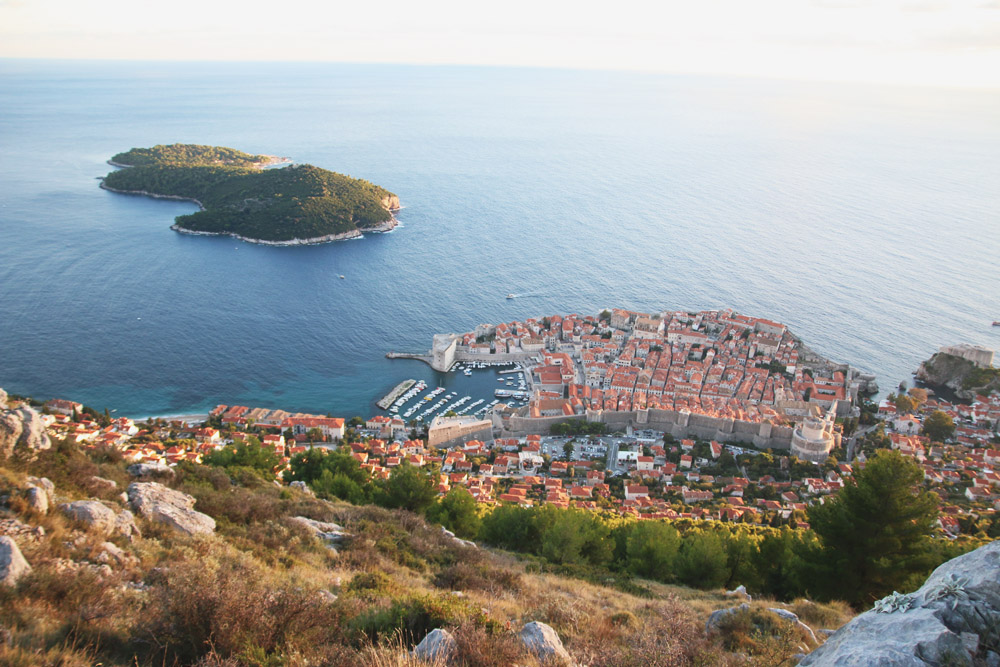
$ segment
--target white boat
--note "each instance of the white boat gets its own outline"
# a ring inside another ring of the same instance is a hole
[[[512,293],[511,293],[506,296],[506,299],[512,299],[516,298],[516,295]]]

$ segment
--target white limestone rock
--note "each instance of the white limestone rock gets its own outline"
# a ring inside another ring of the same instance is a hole
[[[47,433],[45,424],[40,413],[28,406],[24,406],[14,412],[20,416],[22,422],[23,428],[18,444],[32,450],[44,450],[51,448],[51,441]]]
[[[882,613],[872,610],[860,615],[831,636],[824,645],[804,658],[800,664],[805,666],[850,665],[970,665],[984,662],[990,657],[986,653],[1000,641],[1000,542],[993,542],[938,567],[919,590],[910,595],[910,609]]]
[[[453,636],[448,630],[437,628],[428,633],[420,643],[414,648],[413,653],[414,657],[424,661],[430,662],[445,661],[452,655],[457,648],[457,643]]]
[[[141,479],[156,478],[172,478],[174,474],[174,470],[161,460],[154,463],[136,463],[128,466],[127,471],[130,475]]]
[[[59,508],[70,518],[87,524],[94,529],[104,534],[109,534],[115,530],[117,515],[115,511],[99,501],[93,500],[82,500],[60,505]]]
[[[453,532],[447,529],[442,526],[442,533],[451,539],[458,544],[464,546],[472,548],[479,548],[475,542],[457,537]]]
[[[311,497],[315,497],[315,494],[309,486],[303,481],[292,481],[289,485],[291,489],[295,489]]]
[[[317,537],[323,541],[332,548],[340,547],[351,535],[341,526],[335,523],[329,522],[322,522],[301,516],[291,517],[290,520],[308,528]]]
[[[717,629],[722,620],[731,614],[749,611],[750,607],[748,603],[743,603],[735,607],[717,610],[710,615],[706,623],[706,632],[709,633]]]
[[[189,495],[155,482],[134,482],[128,486],[128,498],[133,509],[141,515],[152,521],[165,524],[189,535],[214,533],[216,527],[215,520],[211,517],[193,509],[196,499]]]
[[[43,515],[48,513],[49,505],[49,498],[44,489],[33,485],[28,487],[26,494],[26,499],[30,508],[35,512]]]
[[[15,447],[21,436],[23,429],[23,424],[16,414],[9,412],[0,412],[0,455],[6,458],[11,456]]]
[[[113,491],[117,489],[117,482],[113,480],[104,478],[97,476],[90,477],[90,488],[102,491]]]
[[[560,638],[554,629],[545,623],[534,621],[524,625],[520,632],[520,638],[525,647],[541,660],[548,660],[561,661],[568,664],[572,664],[572,659],[564,647]]]
[[[16,585],[19,579],[31,571],[31,567],[25,559],[15,541],[7,535],[0,536],[0,585],[12,586]]]
[[[782,618],[791,622],[801,629],[811,638],[814,643],[819,643],[815,634],[809,626],[802,622],[796,614],[788,610],[780,608],[769,608],[768,610]]]
[[[48,478],[30,476],[26,479],[30,485],[39,487],[45,491],[50,506],[55,505],[55,486]]]
[[[741,585],[730,591],[726,591],[725,595],[732,597],[741,597],[749,602],[752,598],[744,585]]]

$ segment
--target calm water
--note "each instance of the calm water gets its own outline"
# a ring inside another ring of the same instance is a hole
[[[0,60],[0,387],[38,397],[63,396],[133,415],[182,413],[234,402],[345,415],[372,413],[372,402],[406,376],[442,381],[421,363],[385,360],[386,350],[427,350],[433,332],[470,330],[478,323],[620,306],[639,309],[727,307],[784,321],[819,352],[877,373],[883,389],[892,388],[941,344],[965,341],[1000,347],[1000,271],[1000,93],[541,70],[326,65],[55,63]],[[194,205],[111,194],[96,187],[111,154],[133,147],[174,142],[216,144],[292,158],[374,181],[397,193],[405,206],[395,232],[326,246],[278,249],[176,234],[168,226]],[[451,376],[448,387],[492,389],[492,378]],[[508,302],[507,292],[530,295]]]

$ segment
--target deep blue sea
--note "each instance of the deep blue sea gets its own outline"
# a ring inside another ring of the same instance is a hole
[[[1000,269],[1000,93],[603,72],[489,68],[284,64],[57,62],[0,60],[0,388],[41,398],[60,396],[134,416],[198,412],[223,402],[346,415],[374,413],[373,402],[399,381],[411,376],[461,389],[492,390],[491,377],[438,376],[420,362],[386,360],[387,350],[425,351],[434,332],[471,330],[477,323],[621,307],[643,310],[725,308],[784,321],[818,352],[876,373],[884,390],[893,387],[942,344],[969,342],[1000,347]],[[129,148],[176,142],[212,144],[291,158],[373,181],[398,194],[405,207],[393,233],[314,247],[275,248],[170,231],[173,217],[195,210],[192,204],[113,194],[97,188],[111,155]]]

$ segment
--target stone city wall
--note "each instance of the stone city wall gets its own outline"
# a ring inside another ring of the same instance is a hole
[[[695,438],[733,444],[748,444],[760,449],[772,449],[789,450],[794,429],[786,426],[776,426],[769,422],[750,422],[671,410],[650,409],[642,411],[616,412],[588,411],[587,420],[606,423],[611,431],[623,431],[630,426],[639,429],[651,429],[668,433],[677,438]],[[564,416],[535,419],[527,417],[514,416],[507,421],[506,436],[520,437],[530,434],[548,434],[551,425],[581,418]]]

